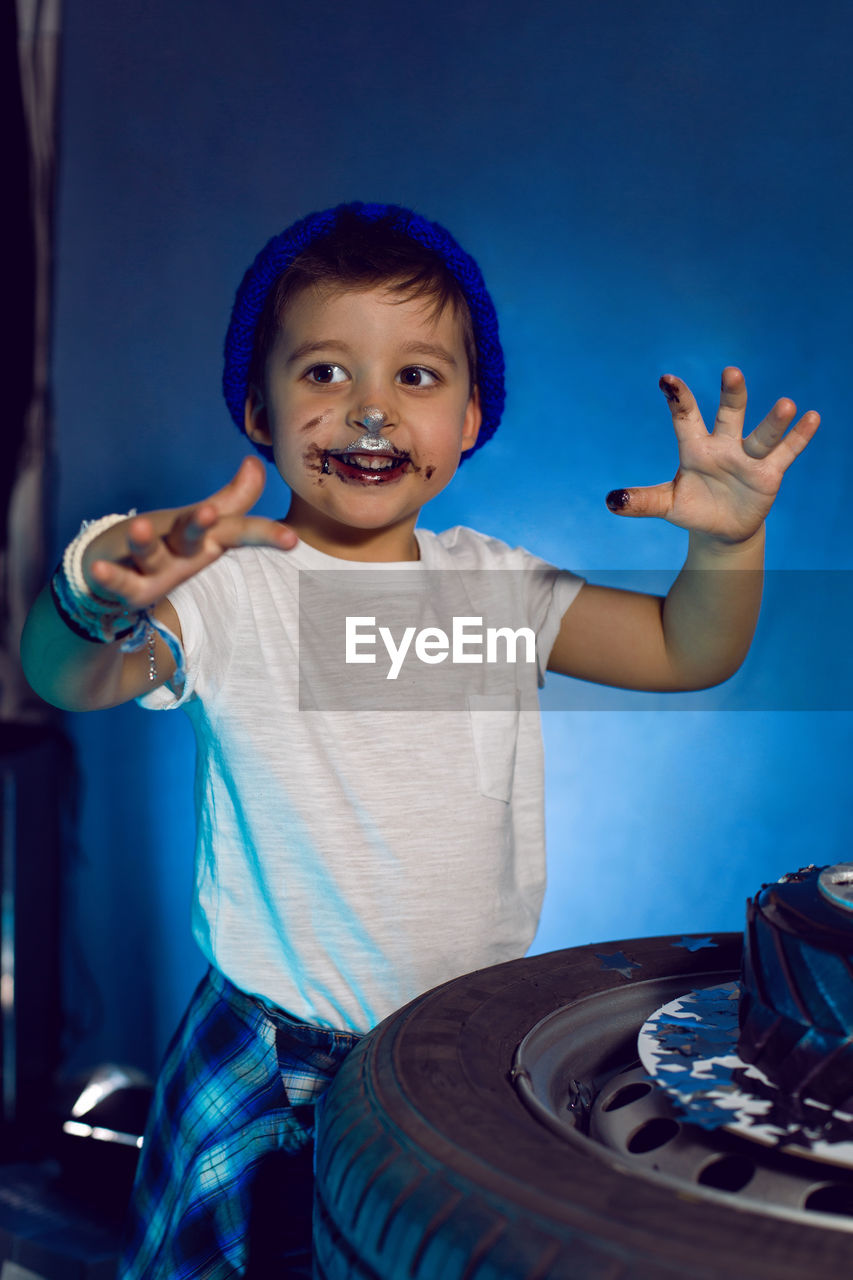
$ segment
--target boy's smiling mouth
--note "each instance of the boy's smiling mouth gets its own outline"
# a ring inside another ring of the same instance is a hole
[[[341,480],[370,485],[386,484],[401,477],[406,471],[416,470],[409,454],[387,446],[381,451],[364,452],[351,447],[340,451],[326,450],[322,452],[321,474],[334,474]]]

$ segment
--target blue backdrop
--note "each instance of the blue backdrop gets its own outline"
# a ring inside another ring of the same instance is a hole
[[[658,375],[683,375],[712,416],[722,366],[739,363],[747,375],[754,424],[780,394],[823,413],[822,433],[789,475],[769,525],[769,563],[788,586],[819,570],[843,584],[848,563],[851,218],[850,5],[646,0],[391,2],[293,4],[292,0],[128,0],[119,8],[78,0],[65,14],[54,374],[60,475],[54,537],[58,549],[86,515],[187,502],[219,487],[245,451],[219,396],[220,352],[233,290],[264,240],[303,213],[351,198],[405,203],[446,224],[479,260],[501,316],[510,394],[501,432],[422,516],[430,528],[465,522],[596,578],[627,569],[675,570],[684,554],[684,535],[662,523],[621,521],[604,508],[608,489],[671,478],[676,452]],[[609,710],[554,709],[546,714],[550,883],[537,950],[652,933],[740,928],[745,897],[760,883],[802,863],[846,857],[846,783],[851,717],[844,711],[662,709],[641,701]],[[70,718],[84,785],[80,848],[69,912],[68,994],[85,1027],[74,1054],[80,1064],[111,1057],[153,1069],[202,965],[188,931],[192,852],[192,741],[182,717],[125,709]],[[785,628],[801,611],[796,588],[762,620],[752,667],[787,687]],[[846,656],[817,629],[803,663],[830,672]],[[279,516],[287,496],[273,472],[260,509]]]

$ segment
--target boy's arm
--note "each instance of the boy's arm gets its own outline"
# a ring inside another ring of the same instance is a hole
[[[147,609],[181,639],[177,615],[165,595],[235,546],[255,544],[290,549],[298,541],[294,532],[276,521],[246,515],[263,491],[265,472],[259,459],[247,458],[229,485],[199,504],[137,516],[113,525],[94,539],[83,557],[83,576],[93,592],[132,612]],[[120,641],[104,644],[81,639],[59,616],[49,588],[45,588],[31,609],[22,637],[21,652],[25,675],[36,692],[47,701],[65,710],[100,710],[141,696],[171,679],[176,665],[167,644],[155,633],[156,679],[150,680],[148,648],[132,653],[122,653]]]
[[[673,482],[643,489],[622,490],[608,496],[608,506],[624,516],[659,516],[690,531],[687,561],[665,598],[586,585],[565,615],[548,663],[550,670],[601,683],[636,689],[674,691],[707,687],[728,678],[739,667],[748,650],[758,617],[763,579],[764,521],[787,469],[812,438],[821,419],[810,410],[788,431],[797,411],[791,400],[780,400],[749,437],[742,438],[746,391],[743,375],[736,368],[723,371],[721,399],[713,431],[707,432],[693,396],[682,381],[670,377],[660,381],[669,402],[679,446],[679,469]]]

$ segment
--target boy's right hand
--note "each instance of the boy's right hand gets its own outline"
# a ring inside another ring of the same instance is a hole
[[[119,601],[131,611],[153,606],[181,582],[186,581],[230,549],[245,545],[269,546],[287,550],[296,545],[298,537],[289,527],[268,518],[246,514],[261,496],[265,482],[265,469],[259,458],[246,457],[232,480],[219,491],[197,504],[138,515],[109,528],[92,542],[84,555],[83,572],[93,592],[100,597]]]

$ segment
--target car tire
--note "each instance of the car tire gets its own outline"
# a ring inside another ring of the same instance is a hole
[[[318,1113],[314,1227],[316,1280],[736,1280],[804,1280],[806,1276],[848,1274],[853,1264],[853,1223],[820,1224],[744,1209],[723,1194],[697,1196],[688,1185],[675,1189],[644,1176],[616,1153],[578,1132],[568,1140],[542,1123],[521,1100],[511,1078],[516,1048],[535,1024],[558,1008],[593,999],[608,1013],[612,1073],[630,1060],[636,1042],[638,1001],[644,1010],[639,1023],[658,1006],[661,979],[683,979],[683,990],[731,980],[739,972],[741,934],[715,935],[713,949],[690,950],[675,938],[643,939],[579,948],[523,959],[467,975],[426,993],[384,1021],[354,1049],[329,1090]],[[617,969],[620,955],[631,963]]]

